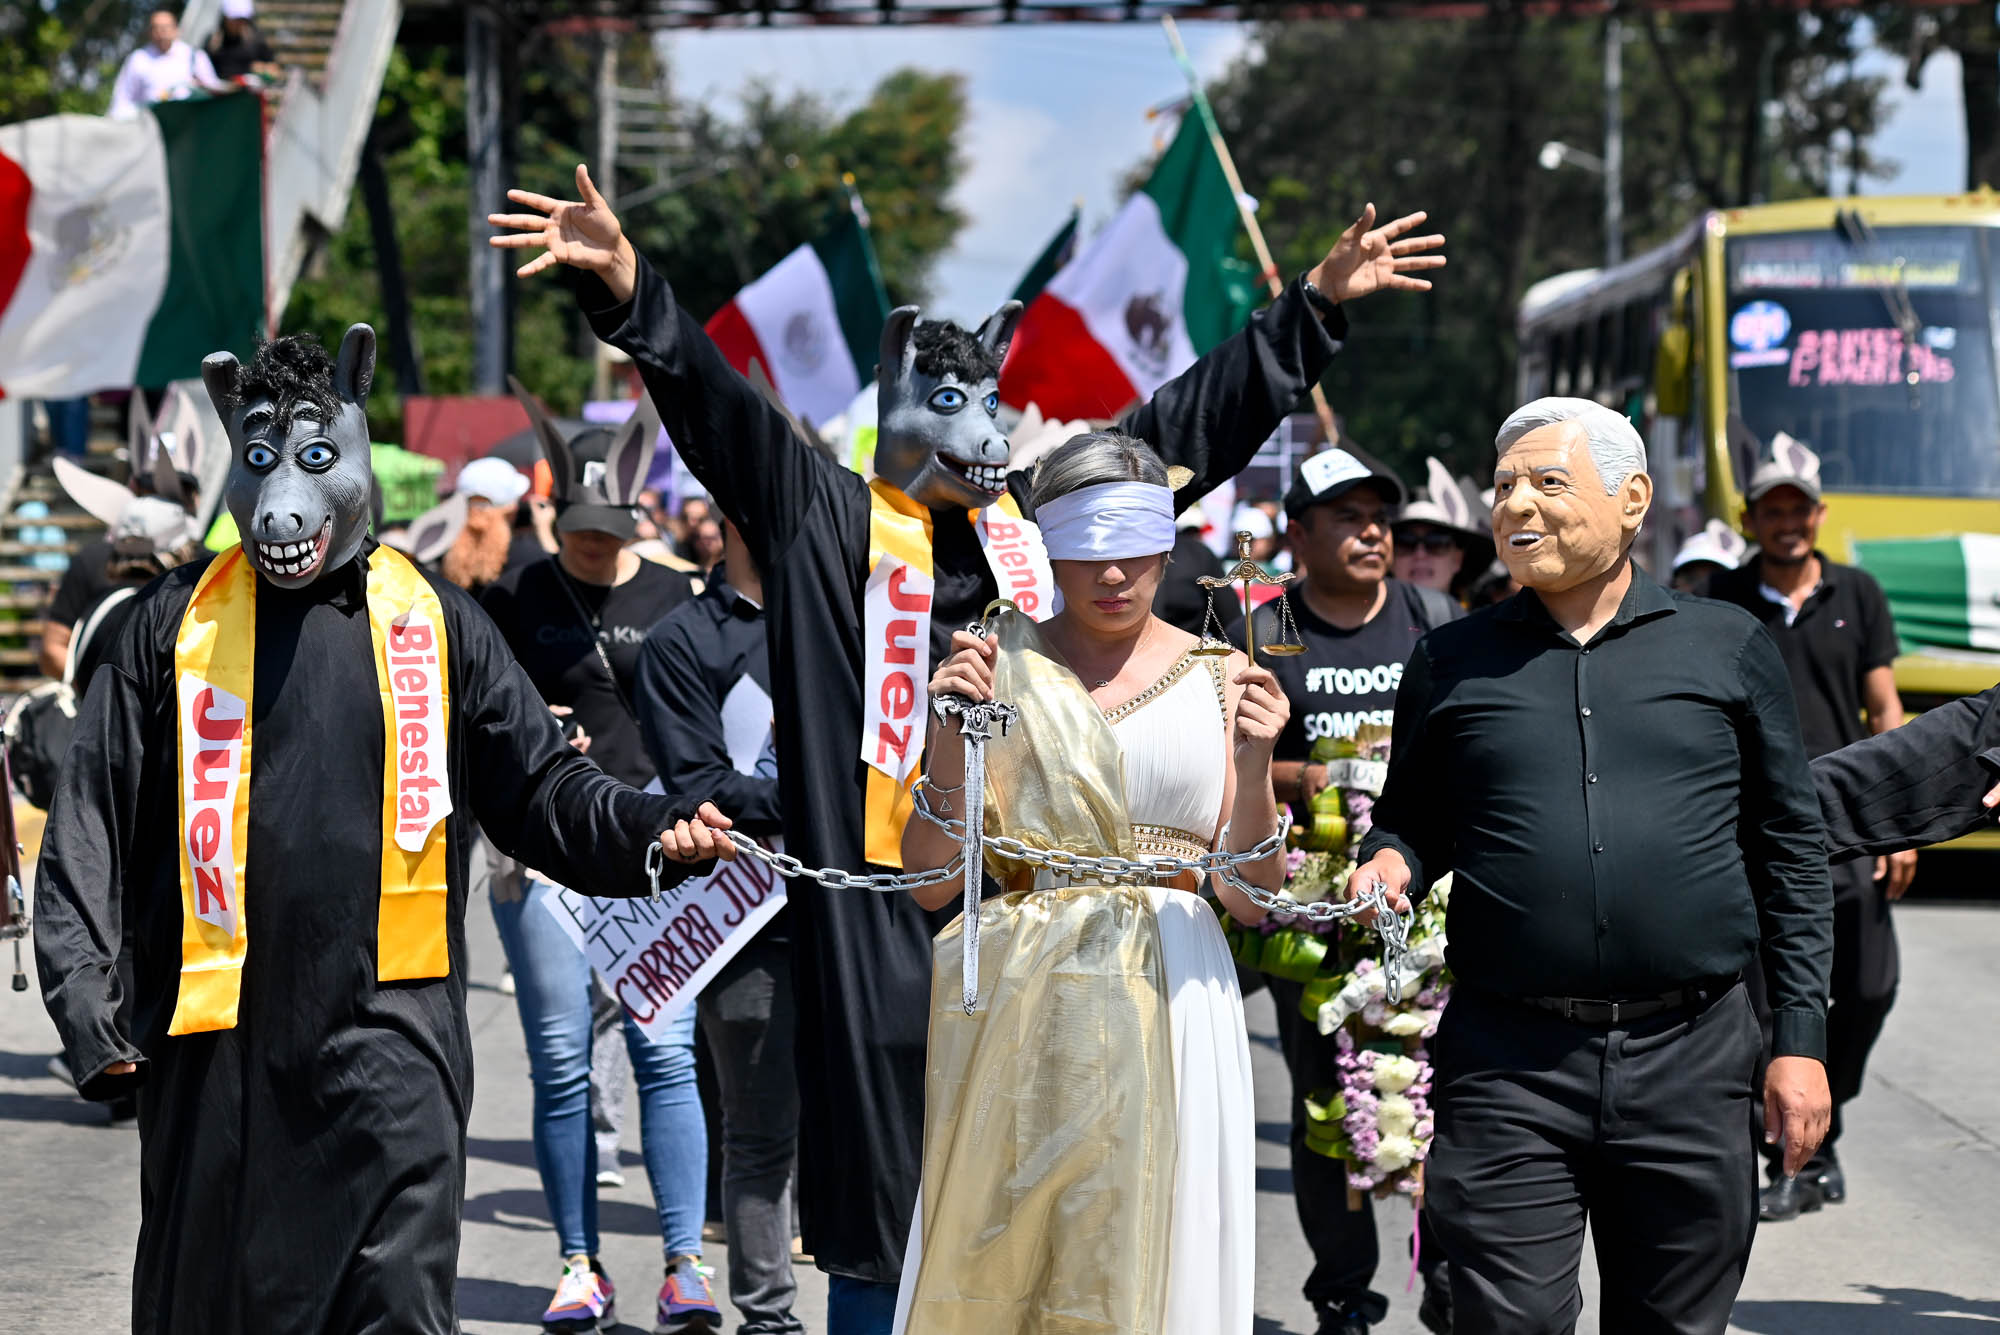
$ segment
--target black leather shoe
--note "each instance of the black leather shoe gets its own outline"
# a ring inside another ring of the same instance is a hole
[[[1838,1163],[1830,1165],[1813,1180],[1825,1204],[1836,1204],[1844,1202],[1847,1196],[1844,1174]]]
[[[1365,1318],[1357,1314],[1340,1314],[1329,1312],[1322,1315],[1315,1335],[1369,1335],[1370,1325]]]
[[[1795,1219],[1799,1214],[1821,1210],[1824,1200],[1820,1187],[1816,1183],[1803,1178],[1782,1178],[1760,1192],[1759,1219],[1765,1222],[1781,1222]]]
[[[1451,1335],[1453,1327],[1453,1315],[1450,1291],[1446,1283],[1426,1281],[1424,1295],[1417,1314],[1419,1322],[1434,1335]]]

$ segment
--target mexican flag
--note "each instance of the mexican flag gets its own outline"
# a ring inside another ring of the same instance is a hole
[[[1962,535],[1920,539],[1857,540],[1853,543],[1856,563],[1876,578],[1888,598],[1896,631],[1906,651],[1932,649],[2000,652],[2000,534],[1967,533]]]
[[[1018,409],[1035,402],[1047,416],[1068,419],[1109,419],[1142,400],[1240,327],[1255,304],[1254,274],[1232,256],[1240,223],[1237,206],[1209,138],[1206,105],[1195,103],[1146,184],[1049,284],[1025,311],[1000,379],[1002,401]]]
[[[221,349],[249,359],[262,324],[264,304],[261,98],[240,92],[223,97],[157,104],[133,120],[63,115],[0,127],[0,392],[11,398],[59,398],[136,385],[157,386],[198,375],[202,358]]]
[[[754,380],[753,361],[793,414],[817,427],[841,413],[872,376],[889,307],[858,196],[850,196],[851,206],[827,235],[798,248],[742,290],[707,322],[705,330],[734,368]]]

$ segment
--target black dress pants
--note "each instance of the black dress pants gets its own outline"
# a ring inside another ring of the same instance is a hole
[[[1389,1307],[1388,1297],[1370,1288],[1380,1259],[1372,1196],[1363,1194],[1358,1211],[1347,1209],[1347,1165],[1306,1148],[1305,1097],[1339,1084],[1336,1042],[1298,1012],[1302,985],[1274,978],[1268,981],[1276,1008],[1279,1039],[1291,1078],[1290,1162],[1295,1206],[1304,1236],[1314,1256],[1314,1266],[1303,1287],[1304,1297],[1323,1315],[1356,1315],[1373,1324],[1385,1320]],[[1443,1254],[1429,1226],[1428,1211],[1418,1220],[1422,1235],[1419,1260],[1428,1285],[1444,1262]]]
[[[1834,895],[1834,941],[1827,1020],[1827,1076],[1834,1107],[1828,1134],[1802,1174],[1810,1179],[1837,1162],[1836,1146],[1843,1129],[1842,1107],[1861,1092],[1867,1060],[1893,1006],[1900,979],[1900,956],[1889,904],[1873,874],[1874,858],[1859,858],[1831,866]],[[1770,1060],[1771,1019],[1761,970],[1752,970],[1747,982],[1762,1030],[1763,1043],[1757,1080],[1760,1146],[1763,1073]],[[1774,1180],[1780,1169],[1782,1146],[1763,1146],[1768,1173]]]
[[[1602,1282],[1601,1329],[1621,1335],[1723,1335],[1742,1278],[1757,1218],[1757,1156],[1752,1137],[1752,1091],[1760,1044],[1757,1022],[1740,984],[1696,1012],[1677,1010],[1618,1026],[1583,1025],[1462,984],[1455,989],[1432,1050],[1437,1131],[1427,1170],[1427,1207],[1449,1263],[1456,1335],[1556,1335],[1573,1330],[1582,1306],[1577,1276],[1587,1218]]]

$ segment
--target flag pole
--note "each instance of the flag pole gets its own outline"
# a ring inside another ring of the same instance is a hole
[[[1250,240],[1269,294],[1275,299],[1283,293],[1284,285],[1232,158],[1200,86],[1199,77],[1171,16],[1163,16],[1161,21],[1175,58],[1188,81],[1193,102],[1193,113],[1198,115],[1223,171],[1242,224]],[[1320,385],[1316,380],[1310,389],[1313,404],[1330,446],[1339,446],[1341,440],[1330,405]]]

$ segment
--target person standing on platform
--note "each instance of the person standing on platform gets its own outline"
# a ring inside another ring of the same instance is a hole
[[[1279,800],[1289,803],[1297,822],[1329,780],[1327,766],[1310,761],[1314,743],[1325,737],[1351,737],[1366,723],[1389,724],[1404,665],[1424,632],[1460,614],[1447,594],[1391,577],[1394,554],[1390,530],[1405,494],[1399,481],[1337,448],[1307,458],[1285,497],[1288,542],[1304,578],[1285,592],[1305,653],[1264,659],[1294,705],[1275,750],[1274,783]],[[1301,1014],[1302,983],[1270,977],[1281,1046],[1292,1081],[1291,1168],[1296,1210],[1315,1263],[1302,1292],[1318,1313],[1320,1335],[1356,1335],[1387,1317],[1389,1298],[1370,1288],[1380,1258],[1371,1196],[1350,1210],[1346,1164],[1307,1147],[1307,1098],[1338,1083],[1336,1042]],[[1449,1299],[1441,1275],[1443,1253],[1434,1244],[1424,1248],[1425,1295],[1420,1314],[1430,1330],[1449,1330]],[[1257,642],[1268,645],[1282,638],[1282,619],[1268,606],[1258,611]]]
[[[1900,650],[1887,599],[1877,581],[1863,570],[1834,562],[1818,550],[1818,534],[1828,512],[1820,490],[1818,458],[1802,444],[1780,434],[1769,459],[1756,470],[1747,491],[1744,525],[1760,549],[1745,565],[1712,576],[1705,596],[1737,604],[1759,619],[1777,642],[1797,701],[1807,753],[1813,759],[1901,725],[1904,717],[1891,665]],[[1841,861],[1833,866],[1834,942],[1827,1034],[1827,1068],[1835,1107],[1831,1127],[1814,1158],[1796,1178],[1784,1176],[1774,1154],[1767,1153],[1769,1184],[1761,1195],[1760,1218],[1777,1223],[1846,1199],[1846,1183],[1834,1148],[1842,1130],[1841,1108],[1860,1093],[1866,1061],[1893,1004],[1899,979],[1899,953],[1889,906],[1906,892],[1916,870],[1916,852],[1905,850],[1870,859]],[[1768,1014],[1753,971],[1752,994],[1763,1017]]]
[[[1603,1330],[1722,1335],[1747,1262],[1757,1209],[1753,1106],[1760,1040],[1741,976],[1762,961],[1773,1010],[1772,1057],[1764,1084],[1766,1135],[1780,1137],[1787,1174],[1808,1163],[1829,1123],[1825,1010],[1833,915],[1821,815],[1782,658],[1763,627],[1737,607],[1669,592],[1635,568],[1629,552],[1653,498],[1643,441],[1626,418],[1586,399],[1543,399],[1516,411],[1499,430],[1493,536],[1522,592],[1431,633],[1418,644],[1399,686],[1388,778],[1346,893],[1355,898],[1378,886],[1398,910],[1450,871],[1447,962],[1457,981],[1431,1050],[1436,1131],[1426,1173],[1426,1203],[1449,1263],[1457,1335],[1573,1330],[1582,1305],[1577,1275],[1587,1222],[1596,1246]]]

